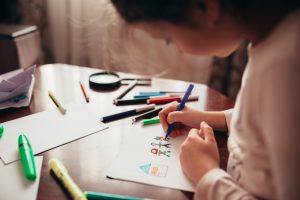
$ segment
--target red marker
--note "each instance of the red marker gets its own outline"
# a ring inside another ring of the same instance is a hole
[[[160,104],[167,103],[171,102],[176,101],[180,102],[182,99],[182,97],[178,97],[178,96],[176,97],[161,97],[151,98],[147,100],[147,104]],[[199,97],[197,96],[191,96],[187,99],[189,100],[187,101],[198,100]]]
[[[86,102],[89,102],[89,96],[88,96],[83,84],[81,83],[83,82],[79,81],[82,91],[86,100]]]

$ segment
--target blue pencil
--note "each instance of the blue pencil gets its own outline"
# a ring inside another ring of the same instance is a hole
[[[185,104],[188,99],[188,98],[190,95],[194,87],[194,85],[192,84],[190,84],[187,90],[184,95],[184,96],[181,101],[177,109],[176,110],[176,111],[180,111],[184,108]],[[175,126],[175,123],[171,123],[173,124],[170,124],[167,130],[166,135],[164,139],[165,140],[166,140],[173,130]]]

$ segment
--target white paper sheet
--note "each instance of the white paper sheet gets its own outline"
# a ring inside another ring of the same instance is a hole
[[[171,138],[168,142],[159,140],[161,139],[159,138],[165,136],[160,125],[153,125],[142,127],[138,123],[137,125],[133,125],[130,131],[126,132],[122,146],[119,154],[108,171],[106,176],[113,178],[160,186],[170,188],[194,192],[195,188],[191,182],[186,178],[181,169],[179,158],[180,145],[184,140],[186,136],[182,136],[175,138]]]
[[[100,117],[99,113],[95,112],[92,107],[82,104],[84,105],[76,105],[66,106],[67,114],[62,114],[58,108],[51,110],[38,113],[4,123],[3,124],[5,131],[0,141],[0,156],[6,164],[18,160],[18,152],[17,145],[18,137],[21,133],[26,134],[32,146],[34,154],[36,154],[72,141],[107,128],[107,126],[100,122]]]
[[[0,192],[0,199],[7,200],[15,200],[19,199],[26,200],[32,200],[36,199],[39,185],[40,178],[40,174],[41,170],[43,157],[41,156],[36,156],[35,158],[35,162],[37,175],[37,179],[34,181],[30,181],[26,179],[23,170],[22,166],[20,161],[15,162],[8,165],[4,165],[0,159],[0,187],[1,185]]]

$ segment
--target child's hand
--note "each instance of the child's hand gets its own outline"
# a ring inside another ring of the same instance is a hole
[[[185,175],[196,185],[205,173],[212,169],[219,167],[219,155],[217,145],[212,128],[205,122],[202,122],[200,126],[200,130],[196,129],[191,129],[188,136],[181,146],[180,159],[182,169]]]
[[[185,105],[184,109],[181,111],[176,111],[177,108],[179,104],[178,102],[175,102],[168,104],[159,114],[160,121],[164,131],[165,132],[167,131],[169,124],[171,124],[175,122],[177,122],[176,127],[170,136],[173,137],[187,133],[192,128],[198,128],[200,121],[201,123],[201,118],[202,112],[198,110],[189,107]]]

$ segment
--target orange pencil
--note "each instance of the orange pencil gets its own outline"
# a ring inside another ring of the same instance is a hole
[[[79,81],[82,91],[86,100],[86,102],[89,102],[89,96],[88,96],[83,84],[81,83],[83,82]]]

